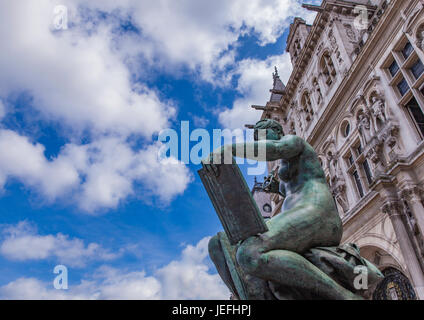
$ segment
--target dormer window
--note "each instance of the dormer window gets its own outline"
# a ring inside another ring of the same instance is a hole
[[[301,104],[306,116],[306,119],[308,122],[311,121],[312,117],[314,114],[310,97],[309,92],[306,91],[303,95],[302,97]]]
[[[299,51],[301,51],[301,47],[300,40],[298,39],[296,39],[295,44],[296,49]]]
[[[321,62],[321,68],[323,73],[325,77],[326,83],[329,86],[333,83],[335,78],[337,74],[333,61],[329,53],[330,52],[325,52],[322,57]]]
[[[293,55],[296,59],[298,57],[301,51],[301,48],[300,41],[301,40],[297,39],[294,41],[293,50]]]

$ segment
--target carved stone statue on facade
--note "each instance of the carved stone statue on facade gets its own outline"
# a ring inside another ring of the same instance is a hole
[[[297,103],[293,103],[291,106],[292,109],[295,110],[296,118],[298,126],[298,127],[301,133],[303,130],[303,118],[302,116],[303,110]]]
[[[333,188],[332,192],[334,197],[338,203],[342,208],[344,213],[346,213],[349,209],[349,204],[346,193],[346,186],[344,182],[339,181],[337,185]]]
[[[317,78],[314,78],[313,81],[313,86],[316,93],[317,103],[318,105],[322,103],[323,97],[320,86],[319,85]]]
[[[369,117],[363,113],[361,113],[358,117],[358,129],[363,139],[364,144],[366,144],[370,142],[372,138],[370,120],[369,122]]]
[[[417,38],[417,47],[418,47],[422,50],[424,50],[424,29],[421,29]]]
[[[340,164],[338,160],[335,156],[332,156],[331,164],[333,168],[331,170],[336,172],[336,174],[331,176],[331,190],[334,198],[337,202],[342,208],[344,213],[349,210],[349,205],[346,193],[346,183]]]
[[[380,135],[379,138],[382,144],[386,146],[386,150],[389,156],[391,162],[392,161],[396,161],[398,158],[399,154],[401,154],[401,148],[398,142],[399,142],[399,126],[395,123],[390,123],[383,131]]]
[[[338,168],[338,162],[337,158],[332,152],[328,152],[327,155],[327,165],[329,169],[331,178],[332,181],[334,177],[336,177],[339,171]]]
[[[289,134],[292,135],[296,135],[296,132],[295,125],[292,121],[290,124],[289,130]]]
[[[374,96],[371,97],[371,110],[373,117],[373,122],[375,131],[378,132],[381,128],[387,122],[387,118],[385,105],[385,101],[380,97],[374,95]]]
[[[230,246],[225,233],[221,233],[211,239],[209,246],[209,253],[221,277],[235,297],[250,299],[360,299],[361,290],[355,287],[358,266],[367,270],[368,284],[378,283],[383,277],[375,266],[360,256],[358,247],[353,244],[340,245],[343,231],[342,224],[317,155],[311,146],[299,137],[291,135],[284,136],[281,125],[276,121],[264,119],[256,124],[255,130],[266,130],[266,139],[238,144],[227,145],[213,152],[203,163],[204,169],[212,175],[218,173],[220,168],[211,161],[217,157],[221,159],[223,154],[228,152],[234,156],[240,156],[237,151],[264,148],[265,154],[262,159],[254,156],[254,160],[265,161],[280,161],[278,176],[280,181],[271,188],[285,195],[282,212],[266,221],[268,231],[248,238]],[[231,188],[227,192],[237,192],[235,188]],[[244,154],[249,158],[253,155]]]

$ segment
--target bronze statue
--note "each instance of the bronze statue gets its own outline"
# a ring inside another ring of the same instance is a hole
[[[204,169],[214,172],[216,165],[212,163],[213,157],[219,157],[226,152],[230,152],[236,157],[236,150],[263,147],[266,151],[263,158],[252,157],[255,161],[280,161],[278,173],[279,185],[266,185],[267,189],[273,192],[280,192],[285,198],[281,213],[266,221],[268,231],[251,237],[234,246],[229,245],[222,233],[212,238],[209,244],[210,255],[221,277],[236,298],[242,298],[234,276],[235,272],[244,284],[244,298],[249,299],[362,299],[360,295],[354,293],[355,266],[364,266],[368,273],[368,281],[371,286],[383,277],[377,268],[360,256],[358,248],[354,245],[340,245],[343,231],[342,223],[316,153],[310,145],[299,137],[292,135],[284,136],[282,126],[274,120],[262,120],[256,124],[255,131],[266,130],[266,139],[224,146],[211,154],[210,158],[203,160]],[[231,254],[233,261],[229,264]]]

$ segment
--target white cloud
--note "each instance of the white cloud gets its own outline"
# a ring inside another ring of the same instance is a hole
[[[0,120],[2,120],[6,113],[6,109],[4,105],[4,104],[0,98]]]
[[[67,236],[62,234],[52,235],[39,235],[36,228],[27,222],[23,221],[15,226],[9,226],[3,230],[4,238],[0,246],[0,253],[9,260],[18,261],[43,260],[53,258],[59,263],[72,267],[83,267],[90,261],[107,261],[115,259],[119,256],[119,253],[112,253],[105,249],[96,243],[91,243],[87,245],[80,239],[75,238],[71,239]]]
[[[235,100],[232,108],[223,110],[219,115],[219,121],[224,127],[232,129],[243,128],[245,124],[255,124],[260,118],[262,111],[257,111],[251,108],[251,105],[264,105],[270,99],[270,93],[269,91],[272,87],[273,82],[272,75],[274,71],[274,66],[278,67],[281,80],[286,84],[289,79],[292,67],[289,55],[285,52],[283,55],[271,56],[264,60],[249,59],[243,60],[239,63],[236,73],[240,76],[238,83],[237,91],[241,94],[241,97]]]
[[[30,143],[29,139],[9,130],[0,130],[0,150],[7,150],[0,154],[0,189],[9,178],[14,178],[37,190],[50,201],[66,197],[66,201],[75,201],[82,210],[89,212],[117,207],[121,201],[133,194],[137,183],[142,183],[146,196],[153,195],[159,197],[161,201],[168,202],[178,195],[183,193],[192,178],[190,171],[185,165],[177,161],[159,162],[158,153],[160,148],[158,144],[150,145],[138,151],[134,151],[128,143],[120,138],[100,138],[92,143],[85,145],[67,144],[57,157],[51,160],[46,159],[43,145]]]
[[[203,1],[193,0],[178,2],[170,0],[162,1],[93,1],[70,0],[64,1],[48,0],[40,3],[28,1],[0,2],[0,40],[7,44],[0,53],[0,95],[4,96],[16,89],[29,91],[35,98],[34,105],[46,115],[58,120],[62,120],[76,128],[88,128],[101,131],[117,131],[123,133],[140,133],[147,136],[167,125],[167,119],[175,114],[175,109],[167,103],[161,102],[153,91],[141,85],[135,88],[130,82],[130,71],[124,62],[135,58],[137,53],[142,53],[153,64],[177,66],[183,64],[194,70],[201,68],[204,79],[213,81],[215,73],[234,63],[234,53],[230,49],[230,45],[235,45],[240,36],[248,32],[257,35],[261,44],[275,42],[291,21],[289,17],[295,15],[312,16],[295,0],[233,0]],[[72,28],[62,32],[52,32],[53,12],[56,4],[64,4],[69,7],[69,18]],[[124,19],[130,16],[134,24],[142,30],[142,36],[118,35],[113,30],[119,22],[117,16]],[[109,18],[101,20],[92,12],[90,18],[86,18],[88,12],[80,8],[88,8],[110,13]]]
[[[182,254],[182,258],[178,261],[174,261],[159,270],[156,274],[164,288],[161,298],[166,299],[220,299],[229,299],[228,289],[225,287],[217,274],[211,276],[208,272],[209,266],[204,262],[208,255],[208,243],[210,238],[204,238],[195,246],[188,245],[184,250]]]
[[[21,278],[11,282],[0,288],[0,299],[27,299],[31,300],[38,299],[98,299],[102,300],[115,299],[121,300],[126,299],[179,299],[183,300],[194,299],[216,299],[229,300],[230,293],[217,274],[211,274],[210,269],[206,260],[207,254],[207,245],[210,238],[204,238],[195,246],[188,246],[184,249],[180,260],[174,261],[159,270],[152,276],[147,276],[144,271],[134,272],[121,272],[115,268],[103,267],[97,270],[92,278],[82,280],[78,286],[70,286],[67,292],[52,289],[52,285],[33,278]]]
[[[289,16],[301,14],[310,17],[314,16],[301,8],[298,0],[206,1],[193,0],[181,1],[92,0],[88,2],[80,0],[46,0],[41,2],[27,1],[0,1],[0,41],[7,44],[0,52],[0,99],[4,99],[13,93],[26,92],[32,97],[32,105],[44,119],[59,123],[69,141],[54,159],[44,157],[44,146],[9,130],[0,130],[0,141],[0,154],[0,188],[10,179],[15,179],[52,201],[65,196],[86,211],[115,208],[126,198],[135,194],[135,185],[141,185],[145,195],[157,195],[166,202],[183,193],[191,179],[188,170],[181,163],[175,166],[159,164],[156,159],[158,146],[151,142],[151,135],[167,127],[177,113],[172,100],[160,100],[158,93],[139,82],[134,85],[131,75],[136,74],[143,79],[148,78],[143,63],[174,72],[187,68],[201,75],[202,79],[213,83],[226,82],[234,73],[237,40],[246,33],[255,34],[262,45],[273,42],[280,36],[290,21]],[[257,119],[249,107],[250,102],[261,103],[268,92],[273,61],[268,61],[245,60],[238,65],[236,73],[241,75],[238,88],[243,97],[237,100],[231,110],[224,111],[220,117],[221,123],[234,129]],[[56,32],[53,27],[55,6],[60,4],[69,7],[69,29]],[[123,20],[129,20],[141,30],[141,34],[119,32],[117,28]],[[143,149],[137,152],[128,141],[129,136],[145,139]],[[90,143],[81,145],[78,141],[83,140],[88,135]],[[107,14],[100,18],[99,11]],[[0,117],[4,108],[0,104]]]
[[[114,208],[125,198],[134,194],[136,183],[142,184],[143,193],[145,197],[152,195],[157,196],[162,201],[167,203],[176,196],[183,193],[192,179],[192,175],[187,167],[179,161],[159,161],[158,156],[160,148],[159,144],[150,145],[138,151],[134,151],[129,145],[116,138],[105,138],[83,146],[69,145],[65,147],[60,157],[69,160],[74,164],[76,169],[84,179],[80,186],[76,198],[81,208],[89,212],[104,208]]]
[[[19,300],[64,300],[67,296],[65,292],[59,290],[49,289],[46,284],[34,278],[21,278],[16,280],[15,280],[0,288],[0,296],[2,299]],[[84,299],[84,296],[76,296],[75,299]]]
[[[26,185],[34,187],[39,187],[46,196],[51,199],[55,197],[59,194],[64,194],[79,182],[78,173],[72,164],[67,159],[59,158],[49,161],[44,156],[45,147],[39,144],[33,144],[25,137],[19,135],[13,131],[0,129],[0,159],[0,188],[2,188],[7,179],[11,177],[25,181]]]
[[[118,8],[123,16],[130,15],[134,24],[138,26],[142,31],[143,36],[136,39],[126,38],[122,43],[126,43],[126,52],[142,52],[149,61],[171,69],[182,64],[193,70],[200,70],[204,80],[215,82],[218,74],[234,63],[235,52],[231,46],[237,47],[237,42],[240,36],[247,34],[255,34],[258,38],[258,42],[262,45],[275,42],[282,34],[291,21],[290,17],[300,15],[306,17],[309,22],[316,15],[301,8],[301,1],[293,0],[252,0],[248,1],[238,0],[218,0],[214,1],[200,0],[174,1],[170,0],[158,1],[144,1],[128,0],[117,3],[113,1],[94,0],[87,2],[78,1],[86,6],[111,12]],[[72,6],[77,1],[69,0],[64,3]],[[138,44],[131,43],[135,40]]]
[[[190,115],[193,120],[194,126],[197,128],[206,128],[209,123],[209,119],[208,119],[205,117],[195,115],[191,114]]]
[[[114,48],[111,25],[105,23],[87,33],[89,22],[83,23],[80,16],[76,16],[80,23],[74,29],[57,33],[52,32],[53,12],[55,1],[34,2],[30,1],[1,1],[0,6],[0,42],[9,44],[0,50],[0,96],[4,97],[17,90],[27,91],[34,97],[34,106],[48,118],[61,121],[75,129],[81,130],[88,129],[95,133],[113,132],[123,134],[139,133],[147,137],[167,126],[169,118],[175,114],[175,109],[168,104],[161,102],[155,93],[142,85],[135,86],[130,83],[130,73],[121,57]]]

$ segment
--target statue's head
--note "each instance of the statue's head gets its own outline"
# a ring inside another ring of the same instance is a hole
[[[260,121],[255,125],[254,130],[255,130],[254,134],[254,138],[256,141],[259,140],[259,130],[266,130],[266,140],[280,140],[282,136],[284,136],[283,128],[282,127],[280,123],[274,120],[270,119],[265,119]]]

